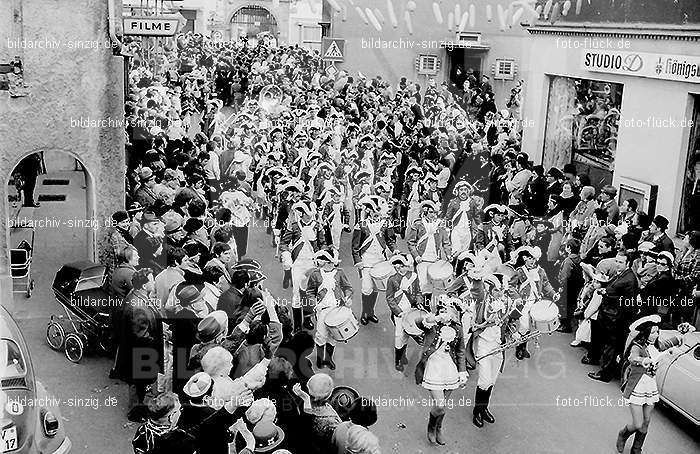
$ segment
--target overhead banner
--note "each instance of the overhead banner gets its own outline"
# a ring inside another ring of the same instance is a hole
[[[640,77],[694,83],[700,83],[700,57],[667,54],[647,53],[629,51],[591,50],[583,51],[582,60],[582,68],[590,71]]]

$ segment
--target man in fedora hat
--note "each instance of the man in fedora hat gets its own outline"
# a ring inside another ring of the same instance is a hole
[[[407,254],[397,254],[390,260],[396,271],[387,281],[386,300],[392,315],[392,321],[395,326],[394,340],[395,362],[395,367],[397,371],[403,372],[408,361],[406,357],[406,349],[408,341],[408,336],[403,326],[403,317],[410,309],[423,306],[424,298],[420,288],[417,275],[412,269],[412,261]]]
[[[599,198],[601,203],[601,207],[607,211],[608,215],[607,219],[608,223],[616,225],[618,224],[620,216],[620,212],[619,207],[617,203],[616,198],[618,191],[614,186],[610,185],[605,185],[601,190]]]
[[[165,262],[164,247],[163,243],[164,237],[163,222],[151,211],[145,211],[141,219],[142,229],[135,235],[133,244],[137,249],[141,258],[141,266],[152,268],[155,273],[158,273],[165,268]]]
[[[657,253],[664,251],[668,252],[675,256],[675,245],[666,232],[669,225],[669,220],[665,217],[661,215],[656,215],[651,224],[647,233],[641,237],[640,242],[648,241],[654,244],[654,248],[652,250]]]
[[[138,174],[140,184],[134,195],[134,199],[144,207],[151,207],[157,199],[154,189],[156,185],[156,178],[151,168],[147,167],[142,167]]]
[[[428,267],[433,263],[439,260],[450,260],[451,256],[449,236],[437,214],[439,206],[431,200],[425,200],[421,203],[422,215],[410,228],[407,240],[408,248],[416,264],[416,271],[422,294],[429,302],[433,290],[432,283],[428,275]]]
[[[306,293],[316,313],[316,332],[315,336],[316,350],[316,365],[319,369],[326,365],[332,370],[336,368],[333,358],[334,349],[337,342],[328,332],[325,320],[331,309],[343,305],[351,307],[353,290],[351,285],[344,272],[338,265],[339,261],[335,250],[320,250],[315,256],[318,267],[309,274]]]

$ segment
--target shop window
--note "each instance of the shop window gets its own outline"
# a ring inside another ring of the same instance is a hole
[[[588,174],[594,186],[598,188],[611,183],[616,151],[623,89],[623,85],[617,83],[562,77],[553,77],[551,82],[545,136],[544,165],[548,168],[554,166],[559,167],[572,162],[576,164],[580,173]]]
[[[684,232],[692,230],[700,230],[700,127],[698,124],[700,121],[700,97],[694,97],[694,105],[693,124],[690,138],[683,193],[679,221],[678,232]]]

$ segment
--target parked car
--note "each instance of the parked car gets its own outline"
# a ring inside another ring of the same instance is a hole
[[[656,377],[661,401],[678,412],[696,425],[700,427],[700,393],[698,387],[700,380],[700,332],[695,332],[685,337],[684,345],[676,348],[672,356],[659,362]],[[665,338],[677,334],[677,331],[668,331],[664,330],[660,332],[660,337]]]
[[[0,431],[1,439],[0,452],[15,454],[65,454],[71,450],[72,444],[65,432],[58,406],[58,400],[52,396],[36,378],[27,346],[18,326],[7,310],[0,305],[0,370],[0,404],[3,410],[0,422]]]

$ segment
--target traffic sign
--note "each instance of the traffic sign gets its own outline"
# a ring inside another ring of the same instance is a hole
[[[322,41],[322,58],[324,61],[337,62],[344,62],[344,57],[345,39],[329,38],[324,37]]]
[[[173,36],[177,33],[180,20],[183,16],[179,15],[161,16],[145,16],[143,17],[131,16],[123,18],[124,35],[151,36]]]
[[[332,62],[325,70],[326,74],[333,79],[338,72],[338,70]]]

